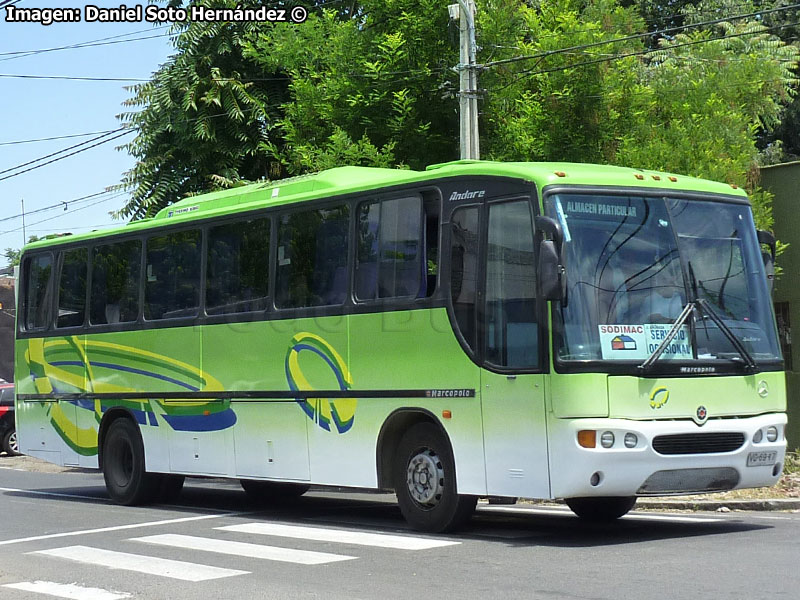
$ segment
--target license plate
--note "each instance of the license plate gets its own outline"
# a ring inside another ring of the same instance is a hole
[[[777,456],[777,451],[762,451],[758,452],[750,452],[747,457],[747,467],[768,466],[772,465],[775,463]]]

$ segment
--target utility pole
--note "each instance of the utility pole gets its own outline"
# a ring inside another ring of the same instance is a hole
[[[24,199],[25,198],[21,199],[22,217],[22,223],[23,239],[22,248],[27,242],[27,240],[25,226],[25,214],[24,203]]]
[[[460,63],[455,69],[459,71],[460,79],[459,102],[460,114],[460,159],[479,159],[478,98],[476,58],[475,23],[474,17],[476,8],[474,0],[458,0],[458,4],[448,6],[449,13],[452,20],[458,19],[460,34]]]

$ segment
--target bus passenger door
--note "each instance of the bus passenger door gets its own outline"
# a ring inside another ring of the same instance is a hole
[[[544,378],[541,372],[541,335],[536,303],[536,291],[533,222],[529,198],[489,203],[488,208],[488,232],[486,244],[483,295],[479,317],[484,368],[481,377],[481,394],[487,487],[490,495],[534,497],[550,497],[548,470]]]

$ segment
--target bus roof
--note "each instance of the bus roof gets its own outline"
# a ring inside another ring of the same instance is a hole
[[[153,228],[157,226],[258,209],[412,183],[422,183],[449,177],[471,175],[494,175],[529,180],[540,190],[549,185],[607,186],[633,188],[667,189],[739,196],[746,196],[744,191],[731,185],[681,175],[615,166],[577,163],[507,162],[461,160],[428,166],[425,171],[349,166],[335,168],[317,173],[269,182],[261,182],[187,198],[163,208],[154,217],[137,221],[124,225],[77,235],[51,236],[33,243],[30,247],[77,241]]]

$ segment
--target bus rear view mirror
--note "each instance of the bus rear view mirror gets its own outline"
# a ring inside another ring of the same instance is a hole
[[[769,249],[768,253],[762,249],[762,259],[765,269],[767,283],[770,294],[773,292],[774,280],[774,266],[776,254],[776,238],[771,232],[763,230],[757,230],[757,238],[760,246],[766,245]]]
[[[567,297],[565,258],[562,229],[559,223],[550,217],[538,216],[536,220],[536,228],[547,235],[550,239],[540,239],[537,267],[537,275],[540,293],[544,300],[561,301],[562,305],[566,305]]]

